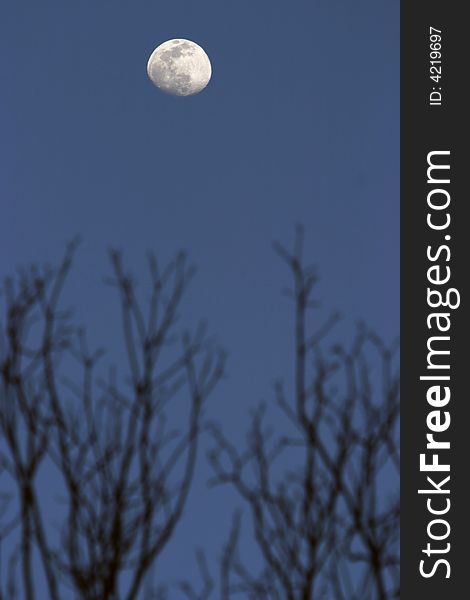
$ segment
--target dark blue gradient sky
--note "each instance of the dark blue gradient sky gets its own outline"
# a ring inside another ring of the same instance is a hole
[[[195,1],[34,0],[3,3],[0,8],[0,277],[33,260],[58,260],[66,241],[78,233],[84,238],[66,294],[90,329],[93,340],[112,349],[118,344],[117,307],[112,291],[102,283],[107,267],[106,250],[111,244],[122,248],[130,265],[142,280],[146,250],[151,249],[164,259],[183,247],[199,269],[186,304],[186,324],[205,316],[229,353],[229,375],[211,402],[213,413],[236,435],[246,428],[248,411],[261,399],[270,400],[273,379],[290,373],[292,308],[279,291],[288,282],[286,269],[273,254],[271,243],[275,238],[290,244],[296,222],[305,225],[306,252],[322,274],[317,294],[325,312],[336,307],[352,321],[364,319],[389,341],[399,333],[399,8],[396,0],[314,0],[289,2],[277,0]],[[210,559],[216,557],[229,526],[230,494],[205,491],[206,470],[202,464],[186,516],[162,563],[169,576],[193,570],[195,546],[206,545]],[[199,43],[211,58],[214,76],[208,88],[198,96],[180,99],[163,95],[146,79],[146,61],[154,47],[172,37],[186,37]]]

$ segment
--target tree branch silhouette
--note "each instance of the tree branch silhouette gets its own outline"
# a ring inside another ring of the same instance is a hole
[[[316,598],[360,599],[382,600],[399,596],[398,565],[399,499],[398,494],[399,451],[398,447],[399,377],[395,347],[389,348],[363,325],[359,326],[351,344],[325,348],[327,338],[339,317],[334,315],[310,334],[309,310],[317,305],[312,296],[317,280],[314,269],[304,265],[302,254],[302,232],[298,231],[293,253],[275,244],[276,253],[288,264],[294,287],[287,293],[294,303],[294,386],[291,395],[280,381],[276,386],[276,401],[290,427],[288,433],[277,433],[266,425],[266,405],[253,411],[244,451],[232,443],[216,423],[211,428],[214,445],[208,456],[213,473],[210,485],[231,485],[251,515],[253,540],[259,552],[260,571],[255,573],[245,565],[236,549],[241,535],[240,520],[237,516],[222,562],[220,597],[225,600],[237,596],[256,599],[310,600]]]
[[[76,326],[72,312],[62,309],[62,293],[77,250],[74,241],[56,269],[32,267],[5,281],[2,290],[4,318],[0,328],[0,476],[11,480],[16,496],[0,495],[0,553],[8,537],[11,551],[2,569],[7,578],[0,588],[0,600],[37,600],[35,565],[39,558],[50,600],[61,600],[66,590],[75,598],[87,600],[168,599],[174,593],[165,585],[152,586],[149,577],[182,517],[194,475],[206,403],[224,373],[225,356],[209,337],[203,324],[191,333],[179,334],[179,314],[194,272],[183,253],[161,270],[154,256],[149,257],[148,299],[144,300],[119,251],[110,251],[111,277],[108,281],[119,299],[122,344],[125,366],[105,370],[103,351],[91,349],[85,330]],[[244,598],[251,600],[312,600],[335,597],[339,600],[389,600],[399,597],[398,560],[399,513],[398,470],[399,371],[397,345],[389,346],[362,323],[349,343],[330,344],[339,315],[312,327],[311,310],[318,305],[313,296],[318,279],[314,269],[304,263],[302,233],[299,229],[292,253],[278,243],[274,249],[289,268],[293,286],[286,293],[293,303],[293,383],[276,382],[274,400],[284,420],[274,428],[269,426],[270,411],[265,404],[253,409],[244,447],[231,441],[215,422],[207,426],[213,444],[208,456],[212,474],[210,485],[230,485],[244,508],[234,514],[229,537],[220,557],[218,574],[215,578],[202,550],[196,555],[201,582],[180,581],[176,589],[185,599],[196,600]],[[57,513],[59,532],[55,536],[45,516],[47,491],[37,483],[42,468],[54,469],[61,483],[63,506]],[[246,542],[257,550],[249,565],[241,550]],[[251,522],[251,532],[241,525],[248,515]]]
[[[18,518],[22,536],[16,560],[21,565],[23,598],[35,600],[32,560],[36,549],[40,554],[51,600],[58,600],[65,584],[76,597],[92,600],[135,600],[142,593],[145,576],[169,541],[184,511],[194,473],[204,405],[223,374],[225,357],[206,335],[205,326],[179,337],[175,331],[182,299],[194,272],[183,253],[161,272],[154,257],[149,257],[151,298],[146,307],[138,300],[135,282],[125,269],[120,252],[110,252],[113,277],[110,282],[116,289],[121,303],[122,335],[127,357],[128,382],[123,386],[113,370],[105,379],[100,374],[101,351],[90,351],[85,332],[71,325],[71,314],[59,309],[61,293],[72,263],[76,244],[71,244],[60,267],[56,271],[33,268],[4,283],[6,317],[3,335],[1,396],[2,464],[16,485],[20,508]],[[43,461],[52,461],[61,476],[66,507],[59,540],[50,540],[44,525],[43,504],[38,500],[36,478]],[[178,428],[173,427],[169,413],[176,410],[187,419],[178,418]],[[128,584],[121,583],[125,572]]]

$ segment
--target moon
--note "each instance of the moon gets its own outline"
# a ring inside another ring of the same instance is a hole
[[[210,61],[206,53],[199,45],[192,41],[184,39],[172,39],[161,44],[152,52],[147,65],[147,72],[150,79],[160,90],[169,94],[179,96],[188,96],[196,94],[202,91],[210,81],[212,70]]]

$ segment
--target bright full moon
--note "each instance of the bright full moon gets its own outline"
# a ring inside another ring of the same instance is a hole
[[[194,42],[184,39],[173,39],[163,43],[154,50],[149,59],[147,67],[147,72],[150,79],[158,88],[167,93],[179,96],[187,96],[196,94],[203,90],[209,82],[212,72],[210,60],[202,48]]]

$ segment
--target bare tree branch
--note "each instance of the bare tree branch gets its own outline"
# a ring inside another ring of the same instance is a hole
[[[281,381],[275,387],[277,403],[286,418],[286,434],[275,434],[268,426],[265,406],[254,411],[244,450],[231,443],[217,424],[210,427],[214,445],[208,456],[213,474],[209,485],[230,484],[251,514],[253,530],[250,537],[256,544],[262,566],[258,573],[252,573],[238,556],[237,547],[241,535],[240,522],[236,521],[222,563],[222,596],[224,600],[237,596],[262,599],[310,600],[316,598],[383,600],[398,597],[399,590],[397,577],[399,510],[398,482],[399,452],[398,448],[399,374],[396,365],[396,347],[388,348],[378,336],[361,324],[351,344],[325,348],[325,341],[340,317],[335,313],[311,334],[309,310],[317,304],[311,296],[317,282],[316,270],[304,265],[302,257],[303,233],[299,229],[292,254],[278,243],[274,248],[290,269],[294,289],[288,294],[294,300],[294,393],[290,399]]]
[[[6,319],[3,334],[1,408],[2,464],[17,486],[20,511],[17,521],[21,531],[17,562],[21,565],[23,594],[26,600],[35,600],[32,558],[36,548],[40,553],[52,600],[59,600],[64,584],[73,590],[75,596],[89,600],[136,600],[143,591],[144,578],[169,541],[183,513],[189,493],[197,457],[203,407],[223,374],[225,355],[206,337],[205,328],[182,335],[176,330],[181,303],[194,272],[183,253],[161,272],[154,257],[149,257],[150,295],[148,306],[139,300],[135,282],[125,268],[120,252],[111,251],[112,281],[121,303],[123,341],[127,356],[128,384],[112,371],[107,379],[100,374],[103,351],[91,351],[84,331],[71,325],[70,314],[59,309],[61,294],[74,254],[76,243],[69,247],[59,269],[42,271],[35,268],[4,284]],[[37,497],[36,478],[43,461],[52,461],[61,476],[66,503],[59,544],[49,538],[43,520],[42,505]],[[13,577],[8,597],[17,592]],[[158,587],[153,596],[162,597]],[[125,572],[128,583],[122,583]]]

